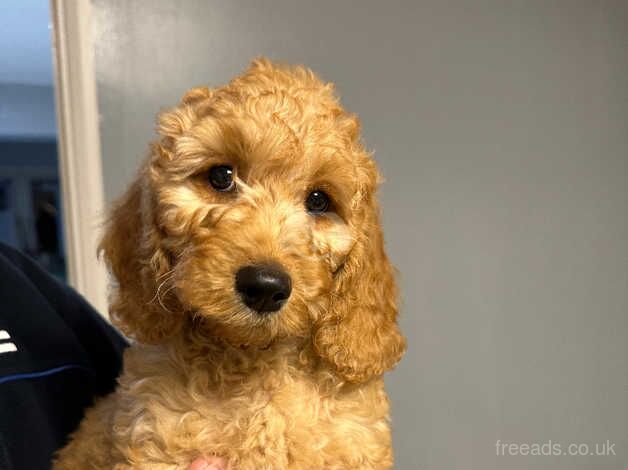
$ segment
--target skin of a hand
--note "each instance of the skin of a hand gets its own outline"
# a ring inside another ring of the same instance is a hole
[[[226,464],[224,459],[217,457],[213,457],[205,458],[201,457],[194,460],[188,468],[188,470],[227,470]]]

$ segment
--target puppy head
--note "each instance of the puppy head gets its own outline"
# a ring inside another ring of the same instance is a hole
[[[134,183],[113,210],[101,248],[117,281],[110,316],[126,333],[140,341],[155,343],[178,332],[187,316],[198,326],[234,345],[265,346],[280,338],[299,337],[311,340],[315,351],[349,381],[363,381],[392,367],[402,355],[405,344],[397,328],[396,291],[392,268],[385,254],[375,195],[379,173],[359,141],[359,121],[340,107],[331,86],[323,84],[308,69],[280,67],[258,59],[245,74],[220,89],[196,88],[186,94],[179,106],[160,115],[159,138]]]

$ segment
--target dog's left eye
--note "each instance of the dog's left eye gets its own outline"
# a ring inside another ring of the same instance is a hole
[[[330,197],[323,191],[319,190],[315,190],[310,192],[306,199],[306,208],[310,213],[319,214],[323,213],[328,211],[330,206]]]
[[[211,185],[215,190],[223,192],[230,191],[235,188],[235,181],[233,180],[233,176],[234,172],[232,167],[227,165],[219,165],[211,168],[209,172],[209,181]]]

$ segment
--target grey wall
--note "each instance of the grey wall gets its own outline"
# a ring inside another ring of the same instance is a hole
[[[628,462],[628,3],[621,1],[374,1],[245,1],[95,0],[97,71],[107,199],[119,194],[128,182],[153,133],[154,114],[163,106],[175,103],[186,88],[199,83],[221,84],[242,70],[251,58],[262,53],[283,61],[305,63],[337,84],[347,107],[363,117],[364,134],[388,180],[382,192],[389,253],[399,269],[403,293],[403,328],[409,340],[408,354],[396,371],[388,376],[398,469],[627,469]],[[496,456],[497,439],[510,443],[583,443],[614,442],[617,456],[557,457]]]

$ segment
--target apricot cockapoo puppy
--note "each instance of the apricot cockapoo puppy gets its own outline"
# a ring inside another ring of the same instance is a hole
[[[245,73],[220,89],[194,88],[185,95],[179,105],[159,116],[159,136],[133,184],[112,211],[100,249],[117,281],[110,312],[113,322],[135,341],[125,354],[124,371],[115,392],[95,404],[55,461],[55,470],[100,469],[184,469],[198,456],[221,456],[232,470],[331,469],[390,469],[393,461],[387,399],[382,374],[394,366],[405,351],[405,342],[398,329],[394,272],[385,254],[375,194],[379,179],[376,167],[360,140],[358,119],[342,109],[331,84],[324,84],[307,68],[280,66],[260,58]]]

